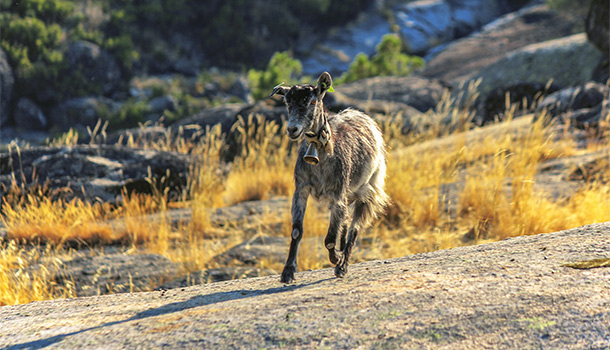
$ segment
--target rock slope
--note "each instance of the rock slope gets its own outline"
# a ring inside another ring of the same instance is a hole
[[[610,236],[610,223],[586,226],[561,232],[514,238],[494,243],[453,249],[353,265],[346,278],[336,279],[330,269],[297,273],[297,282],[290,285],[280,284],[278,275],[217,283],[163,291],[47,301],[0,308],[0,347],[6,349],[52,348],[57,349],[86,348],[109,349],[146,348],[265,349],[284,348],[304,349],[315,348],[350,349],[438,348],[449,349],[480,348],[563,348],[607,349],[610,345]]]

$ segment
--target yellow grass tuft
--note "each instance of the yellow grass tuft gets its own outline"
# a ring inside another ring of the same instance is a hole
[[[374,226],[361,233],[352,261],[386,258],[496,240],[519,235],[557,231],[595,222],[610,221],[610,155],[580,169],[574,177],[584,185],[572,195],[554,198],[541,191],[536,183],[543,161],[595,151],[610,154],[610,144],[607,139],[591,138],[584,148],[576,144],[567,130],[545,122],[544,113],[533,123],[531,115],[515,119],[515,106],[508,106],[501,123],[472,130],[472,115],[467,107],[472,103],[475,86],[471,86],[471,95],[452,99],[447,94],[437,109],[423,116],[431,123],[419,133],[402,136],[400,115],[381,125],[389,148],[386,190],[392,201],[385,216]],[[189,220],[180,221],[170,218],[168,192],[161,179],[157,184],[150,178],[152,195],[124,195],[116,207],[79,201],[52,200],[44,196],[25,196],[21,199],[4,203],[1,220],[6,228],[8,241],[0,242],[0,306],[75,294],[70,289],[56,286],[47,272],[52,266],[36,270],[30,268],[44,257],[57,257],[67,242],[89,245],[119,242],[130,244],[132,252],[144,250],[161,254],[180,264],[186,273],[217,266],[211,258],[255,234],[279,234],[289,239],[291,228],[290,211],[262,214],[257,229],[246,223],[214,224],[210,217],[211,209],[245,201],[291,195],[294,189],[293,172],[296,144],[290,143],[280,125],[255,116],[240,119],[233,129],[236,139],[225,140],[219,126],[206,130],[205,136],[197,142],[167,134],[165,138],[154,143],[130,139],[132,145],[180,152],[192,155],[195,161],[189,172],[187,187],[182,197],[182,208],[191,208]],[[330,266],[323,240],[328,228],[329,215],[327,207],[310,198],[304,222],[304,235],[298,258],[300,270],[316,269]],[[281,271],[283,264],[264,258],[256,267]],[[228,165],[221,160],[228,146],[238,150],[236,158]],[[70,144],[74,136],[66,134],[57,144]],[[34,246],[21,246],[17,242],[34,242]],[[46,243],[41,250],[35,243]]]

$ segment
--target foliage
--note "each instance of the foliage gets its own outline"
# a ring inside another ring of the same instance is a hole
[[[140,124],[146,122],[146,117],[150,112],[150,108],[145,101],[128,100],[114,113],[110,113],[105,118],[109,123],[110,128],[114,130],[118,129],[131,128],[136,127]]]
[[[413,56],[401,53],[402,46],[402,42],[398,36],[391,34],[386,34],[376,48],[376,53],[370,60],[365,53],[358,54],[350,66],[348,71],[344,73],[341,77],[337,79],[337,84],[350,82],[365,78],[377,76],[386,76],[395,75],[404,76],[411,75],[415,69],[423,68],[425,62],[421,57]]]
[[[16,96],[26,96],[44,106],[67,98],[99,93],[101,89],[98,83],[86,78],[84,72],[76,71],[67,65],[64,54],[68,41],[85,40],[98,44],[118,59],[125,80],[129,78],[133,63],[137,57],[130,37],[126,35],[109,36],[103,30],[97,29],[85,30],[84,17],[77,14],[75,2],[63,0],[22,0],[22,1],[3,2],[0,16],[1,46],[7,53],[16,78]]]
[[[267,96],[278,83],[283,82],[289,85],[296,83],[302,71],[302,66],[299,60],[292,58],[288,52],[278,52],[273,55],[264,71],[252,69],[248,71],[248,76],[254,99],[261,99]]]

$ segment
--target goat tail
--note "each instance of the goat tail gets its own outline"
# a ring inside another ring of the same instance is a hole
[[[359,216],[360,221],[365,227],[370,225],[373,221],[377,219],[385,213],[390,203],[390,198],[386,193],[384,189],[385,181],[385,162],[379,168],[373,175],[369,183],[369,189],[368,194],[362,201],[362,205],[360,209],[360,213],[358,213],[354,216]]]

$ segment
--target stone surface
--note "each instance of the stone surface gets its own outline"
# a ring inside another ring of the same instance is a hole
[[[166,110],[171,111],[176,111],[178,104],[178,100],[174,97],[170,95],[163,95],[158,97],[154,98],[148,102],[148,104],[152,113],[162,113]]]
[[[10,106],[12,98],[14,86],[15,81],[12,69],[8,61],[8,58],[4,50],[0,47],[0,126],[5,125],[10,119]]]
[[[421,74],[425,77],[439,79],[455,87],[462,82],[473,76],[481,70],[497,61],[511,51],[533,44],[554,39],[572,34],[573,23],[561,17],[545,5],[537,5],[524,8],[518,11],[507,14],[488,24],[479,32],[468,37],[453,41],[430,58]]]
[[[90,97],[83,97],[66,100],[55,106],[49,111],[49,119],[52,125],[62,131],[66,131],[73,128],[87,135],[87,127],[93,128],[103,116],[118,110],[118,104],[111,99],[100,96],[92,96]]]
[[[274,274],[276,273],[274,271],[267,269],[261,269],[249,266],[230,266],[226,267],[222,267],[194,272],[162,284],[158,289],[167,289],[182,288],[200,284],[226,281],[230,280],[266,276]]]
[[[48,127],[48,122],[46,117],[43,113],[41,109],[31,100],[27,98],[21,98],[17,103],[14,114],[15,123],[18,128],[34,130],[44,130]]]
[[[183,349],[193,347],[211,349],[244,348],[397,348],[510,348],[603,349],[610,346],[610,267],[590,268],[610,258],[610,225],[606,223],[586,226],[561,232],[514,238],[494,243],[446,250],[351,265],[349,274],[343,279],[335,278],[332,269],[296,273],[297,282],[290,285],[280,284],[278,275],[202,285],[172,290],[37,302],[0,308],[0,346],[10,349],[39,348],[55,349],[78,348],[124,349],[138,347]]]
[[[336,88],[336,91],[352,99],[364,101],[378,100],[388,102],[398,102],[412,107],[421,112],[425,112],[431,109],[435,109],[443,94],[446,87],[437,80],[418,77],[377,77],[364,79],[351,83],[341,85]]]
[[[181,192],[186,183],[186,177],[190,160],[187,156],[175,153],[150,150],[140,150],[114,146],[82,146],[69,147],[42,147],[25,149],[11,153],[0,153],[0,193],[4,194],[15,178],[18,185],[46,184],[52,189],[68,189],[70,195],[94,201],[114,202],[124,189],[138,193],[151,193],[151,186],[147,179],[150,175],[156,181],[170,187],[170,199],[175,199]]]
[[[362,52],[370,56],[374,54],[376,46],[380,43],[383,36],[393,32],[393,23],[398,30],[408,51],[413,54],[424,55],[432,48],[470,33],[501,15],[524,5],[526,1],[488,0],[484,1],[478,0],[459,1],[447,0],[427,0],[407,2],[398,0],[399,4],[391,3],[386,9],[380,2],[363,12],[352,22],[327,34],[313,42],[309,35],[299,42],[295,50],[303,65],[303,72],[314,75],[327,71],[336,76],[346,71],[356,55]]]
[[[98,255],[93,252],[82,252],[75,253],[75,257],[57,262],[52,272],[52,279],[59,285],[71,283],[78,297],[101,295],[112,293],[120,293],[144,291],[150,291],[165,281],[173,279],[179,272],[179,266],[168,259],[158,254],[137,254],[109,253]],[[32,269],[40,268],[37,264]]]
[[[512,52],[496,62],[488,66],[473,76],[471,81],[481,80],[478,86],[479,101],[485,101],[490,93],[495,90],[505,88],[517,84],[525,83],[546,85],[550,80],[560,88],[584,83],[590,80],[601,59],[601,52],[589,42],[584,33],[531,45]]]
[[[610,54],[610,8],[606,0],[592,0],[588,14],[585,23],[585,29],[589,40],[608,57]]]

